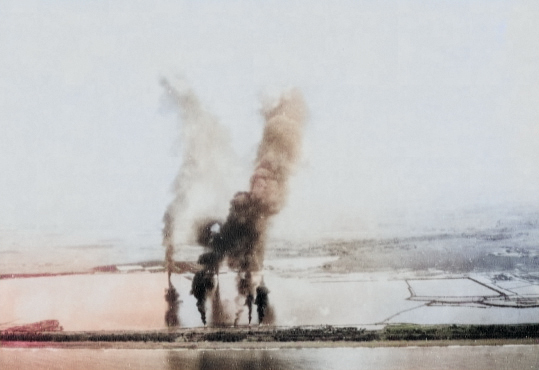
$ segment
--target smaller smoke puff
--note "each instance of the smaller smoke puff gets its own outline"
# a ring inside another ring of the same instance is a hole
[[[254,296],[255,292],[252,291],[252,283],[251,285],[252,278],[250,272],[246,272],[244,277],[240,277],[242,276],[238,274],[237,290],[240,297],[245,297],[244,306],[246,306],[248,310],[248,322],[250,323],[252,319],[252,307],[254,300]],[[239,320],[239,316],[243,310],[242,308],[237,312],[235,320],[235,325]],[[240,303],[241,305],[241,298]]]
[[[214,326],[222,326],[226,325],[229,320],[229,316],[226,312],[222,304],[220,294],[220,288],[218,283],[214,290],[214,293],[212,299],[212,307],[211,324]]]
[[[168,307],[165,316],[165,321],[167,326],[170,327],[179,326],[180,322],[178,317],[179,303],[179,295],[176,290],[171,283],[166,291],[165,297]]]

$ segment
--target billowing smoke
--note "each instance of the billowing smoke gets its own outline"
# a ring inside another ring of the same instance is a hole
[[[250,192],[237,192],[231,201],[228,215],[225,221],[207,220],[197,226],[199,244],[210,250],[201,255],[198,261],[203,268],[193,279],[192,292],[197,299],[197,307],[201,313],[202,321],[206,324],[205,302],[213,287],[213,276],[218,273],[220,264],[226,259],[230,268],[238,272],[237,281],[238,298],[236,298],[237,308],[235,323],[237,323],[243,310],[247,307],[250,324],[252,313],[252,304],[258,302],[259,322],[263,322],[269,302],[267,288],[261,285],[265,243],[269,219],[280,211],[284,205],[286,199],[289,177],[300,154],[302,130],[306,114],[306,108],[301,95],[296,89],[280,96],[276,104],[262,108],[262,113],[266,121],[262,140],[258,148],[255,171],[250,180]]]
[[[203,324],[206,325],[206,309],[205,305],[208,294],[213,290],[214,286],[214,275],[211,271],[207,270],[203,270],[196,272],[193,278],[191,294],[193,294],[197,301],[197,308],[200,313]]]
[[[269,305],[269,291],[263,283],[256,288],[256,298],[255,303],[257,306],[257,310],[259,321],[259,323],[269,323],[273,322],[273,314]]]
[[[164,225],[163,232],[163,244],[166,248],[165,257],[165,266],[168,276],[169,287],[166,294],[166,298],[169,308],[166,314],[166,322],[170,327],[178,324],[179,320],[172,318],[174,312],[178,312],[178,297],[174,298],[177,293],[171,282],[171,273],[178,272],[174,260],[175,248],[189,238],[184,230],[189,229],[193,220],[208,214],[226,214],[226,209],[219,208],[222,199],[228,198],[231,193],[226,190],[233,187],[227,184],[227,175],[234,171],[234,156],[230,144],[228,132],[220,125],[216,119],[203,108],[193,91],[181,80],[172,83],[164,78],[161,83],[169,98],[179,110],[181,125],[181,137],[183,161],[172,187],[174,198],[167,208],[163,218]],[[198,276],[203,280],[201,284],[211,290],[208,280],[205,276]],[[202,294],[198,288],[195,294]]]

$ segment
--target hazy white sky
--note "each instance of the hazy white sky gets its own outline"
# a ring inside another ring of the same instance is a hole
[[[311,113],[305,139],[305,156],[292,187],[289,205],[279,227],[334,227],[341,219],[359,223],[381,218],[386,210],[426,210],[512,202],[537,202],[539,198],[539,2],[499,0],[471,1],[165,1],[51,1],[5,0],[0,3],[0,227],[16,229],[65,230],[160,230],[163,211],[171,199],[170,186],[181,163],[176,114],[164,103],[160,77],[183,74],[205,105],[231,132],[235,149],[249,166],[261,134],[259,93],[297,85],[303,92]]]

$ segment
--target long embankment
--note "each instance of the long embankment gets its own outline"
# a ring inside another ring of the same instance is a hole
[[[431,326],[403,324],[399,325],[389,325],[381,330],[367,330],[362,328],[325,326],[317,327],[298,327],[284,328],[278,327],[200,328],[153,331],[89,332],[14,332],[6,331],[0,332],[0,340],[3,346],[18,346],[22,343],[33,343],[37,346],[58,345],[76,346],[87,345],[93,346],[99,343],[103,346],[131,346],[194,348],[218,348],[233,346],[237,348],[280,347],[299,346],[303,347],[364,346],[449,345],[471,345],[476,344],[487,345],[491,344],[496,345],[509,343],[528,344],[539,344],[539,324],[504,325],[435,325]]]

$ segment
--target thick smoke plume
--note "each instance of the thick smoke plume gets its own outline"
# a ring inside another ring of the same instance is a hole
[[[257,311],[259,319],[259,322],[268,322],[268,323],[273,321],[273,314],[269,305],[269,290],[265,287],[266,286],[262,284],[256,288],[256,298],[255,303],[257,306]]]
[[[214,276],[218,273],[220,264],[226,259],[230,268],[238,272],[237,281],[238,298],[236,298],[237,308],[235,324],[246,306],[248,310],[248,318],[251,323],[252,308],[253,302],[258,305],[259,322],[263,324],[269,302],[267,288],[261,284],[266,235],[269,219],[281,210],[285,203],[288,187],[288,179],[300,155],[302,131],[306,115],[306,108],[301,95],[296,89],[282,95],[276,104],[262,108],[262,113],[265,119],[264,133],[258,149],[255,169],[250,181],[250,191],[236,193],[230,203],[229,213],[225,221],[207,220],[197,226],[199,244],[210,249],[207,253],[202,254],[198,261],[204,268],[193,277],[192,292],[197,299],[197,306],[201,314],[203,323],[206,324],[205,302],[213,287]]]
[[[194,219],[200,218],[203,214],[224,214],[227,210],[216,208],[217,200],[231,195],[225,191],[232,186],[227,186],[225,174],[230,174],[234,159],[230,144],[228,133],[218,122],[215,118],[204,109],[193,91],[180,80],[173,84],[164,78],[161,83],[168,96],[180,113],[182,153],[183,161],[172,187],[174,198],[167,208],[163,218],[164,225],[163,232],[163,244],[166,248],[165,257],[165,265],[168,276],[169,287],[166,294],[166,299],[169,306],[165,319],[168,326],[175,326],[179,321],[173,318],[173,312],[178,312],[178,300],[177,293],[171,282],[171,273],[178,272],[174,261],[175,247],[187,239],[185,233],[178,233],[182,226],[187,230]],[[209,284],[206,278],[203,285]],[[213,193],[213,198],[207,195]]]

